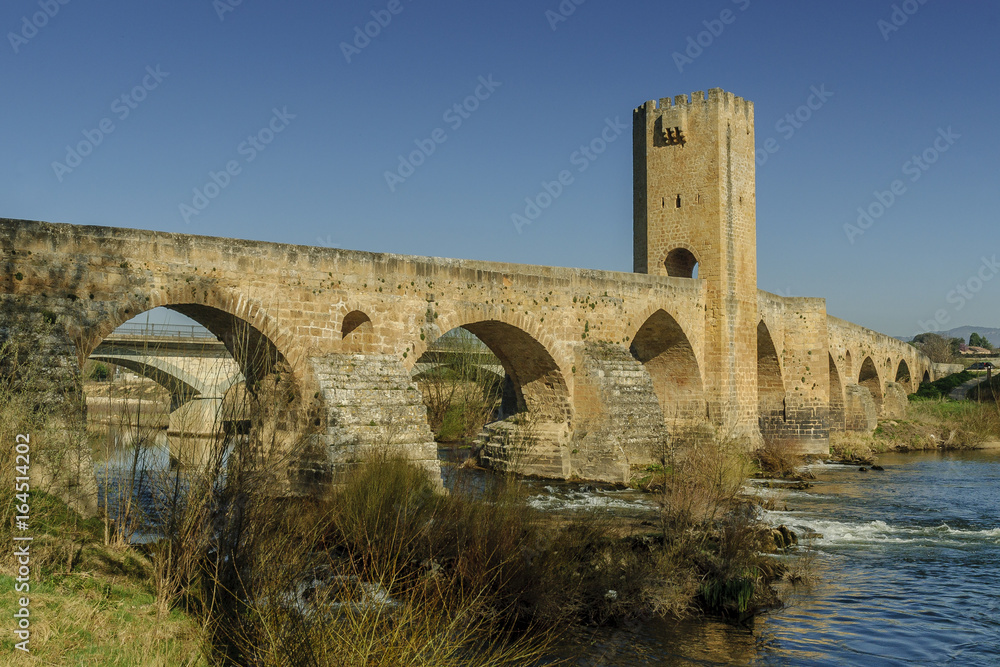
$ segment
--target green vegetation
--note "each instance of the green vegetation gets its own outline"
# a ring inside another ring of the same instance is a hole
[[[964,371],[920,386],[919,391],[910,396],[905,419],[881,420],[872,434],[852,432],[831,433],[831,454],[840,459],[862,463],[872,463],[879,454],[890,451],[969,449],[977,448],[988,442],[1000,441],[1000,405],[990,396],[988,388],[983,390],[983,398],[977,401],[980,392],[974,387],[969,393],[970,400],[955,401],[947,398],[952,389],[977,376],[970,372]],[[1000,392],[1000,382],[994,381],[994,387]]]
[[[951,391],[965,382],[976,378],[976,375],[968,371],[946,376],[930,383],[926,382],[920,385],[917,392],[909,397],[911,401],[922,399],[937,399],[948,396]]]
[[[23,656],[20,665],[159,665],[165,667],[207,665],[202,655],[201,633],[196,619],[160,604],[153,587],[153,565],[145,555],[131,548],[104,545],[102,521],[95,519],[85,520],[59,500],[41,492],[32,492],[31,497],[31,559],[32,575],[29,592],[31,620],[31,654]],[[15,565],[8,549],[3,562],[0,587],[9,592],[14,590]],[[17,596],[8,594],[0,597],[0,614],[7,618],[13,618]],[[0,642],[0,650],[6,655],[16,655],[14,635],[6,632]]]
[[[968,346],[979,347],[989,350],[993,350],[993,346],[988,339],[975,332],[970,335]]]
[[[481,431],[485,423],[491,420],[501,405],[503,373],[496,370],[502,368],[500,360],[477,338],[462,328],[446,334],[433,343],[418,361],[431,367],[416,377],[428,414],[428,420],[436,439],[441,442],[469,441]]]

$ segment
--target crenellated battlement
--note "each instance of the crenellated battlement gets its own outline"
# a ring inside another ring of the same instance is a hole
[[[753,114],[753,102],[719,88],[714,88],[707,91],[696,91],[688,95],[677,95],[672,98],[668,97],[647,101],[635,109],[635,113],[661,114],[670,111],[681,111],[687,114],[720,109],[729,113],[741,113],[751,119]]]

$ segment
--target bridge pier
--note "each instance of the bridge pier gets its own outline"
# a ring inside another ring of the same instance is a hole
[[[45,491],[58,497],[85,517],[97,514],[97,488],[89,442],[84,436],[86,408],[83,398],[80,364],[76,346],[57,321],[59,313],[46,298],[16,299],[0,293],[0,374],[4,387],[0,416],[8,440],[2,444],[13,451],[16,442],[29,445],[32,489]]]
[[[323,435],[331,465],[344,469],[358,463],[369,453],[381,451],[395,454],[413,461],[439,477],[440,473],[436,445],[428,424],[425,407],[420,393],[400,359],[393,355],[367,354],[331,354],[312,358],[310,362],[319,385],[326,416],[326,427]]]
[[[566,477],[573,475],[586,479],[628,482],[633,467],[651,464],[666,452],[668,431],[651,375],[644,366],[621,345],[588,341],[578,352],[580,370],[574,379],[574,400],[575,412],[574,429],[566,462]]]
[[[857,384],[851,383],[845,387],[845,409],[846,431],[873,432],[877,426],[878,414],[878,407],[868,388]]]

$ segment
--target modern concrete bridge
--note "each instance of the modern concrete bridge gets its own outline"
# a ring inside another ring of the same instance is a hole
[[[757,289],[753,104],[718,90],[645,103],[634,112],[634,273],[627,273],[383,254],[123,229],[0,220],[0,256],[6,271],[0,286],[0,329],[44,318],[55,322],[55,334],[38,346],[53,360],[52,382],[74,385],[81,365],[120,324],[153,307],[165,306],[191,317],[215,334],[234,358],[251,394],[275,391],[267,407],[277,424],[275,434],[300,455],[291,475],[304,482],[320,478],[328,467],[357,460],[370,447],[391,447],[437,471],[436,449],[411,369],[432,342],[458,326],[472,332],[495,353],[514,387],[518,412],[493,432],[522,433],[534,448],[528,472],[557,477],[624,479],[632,468],[652,461],[668,436],[705,422],[750,442],[777,439],[804,452],[827,452],[830,431],[874,428],[877,416],[899,414],[920,379],[934,379],[930,360],[903,342],[828,315],[823,298],[784,298]]]
[[[90,355],[90,359],[117,365],[154,380],[169,391],[171,400],[168,435],[175,436],[211,437],[221,429],[223,399],[231,388],[244,380],[238,366],[224,344],[208,331],[196,326],[152,325],[124,325],[105,338]]]

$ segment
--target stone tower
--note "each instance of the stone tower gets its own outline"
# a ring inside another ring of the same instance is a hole
[[[695,269],[705,291],[706,317],[704,354],[700,362],[708,398],[707,413],[714,422],[737,434],[757,434],[757,345],[758,303],[756,274],[754,104],[720,89],[711,89],[706,98],[703,92],[646,102],[634,111],[634,268],[636,272],[692,279]]]

